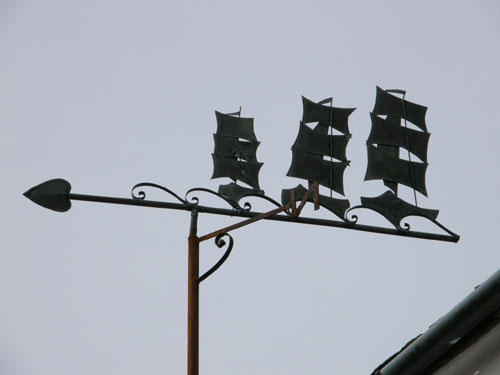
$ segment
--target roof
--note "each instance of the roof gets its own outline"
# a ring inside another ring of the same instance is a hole
[[[385,361],[373,371],[372,375],[430,375],[447,364],[488,334],[495,340],[500,341],[500,270],[498,270],[463,300],[435,323],[424,333],[411,340],[399,351]]]

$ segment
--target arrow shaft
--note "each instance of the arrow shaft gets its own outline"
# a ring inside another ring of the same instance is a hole
[[[191,211],[195,209],[200,213],[204,213],[228,216],[250,218],[265,214],[261,212],[256,212],[244,210],[224,209],[187,203],[189,204],[164,202],[139,199],[121,198],[68,193],[68,199],[74,200],[116,204],[178,210]],[[407,237],[458,243],[459,236],[413,231],[372,226],[341,221],[337,221],[315,218],[299,217],[295,217],[284,215],[275,215],[264,218],[267,220],[298,223],[348,229],[367,232]]]

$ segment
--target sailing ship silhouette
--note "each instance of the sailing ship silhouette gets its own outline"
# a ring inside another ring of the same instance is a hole
[[[241,106],[240,111],[226,114],[216,111],[217,131],[213,134],[215,146],[214,151],[212,155],[214,168],[211,179],[225,177],[234,180],[231,183],[219,186],[218,193],[233,204],[237,206],[237,202],[243,197],[251,194],[264,195],[264,191],[260,190],[258,175],[263,164],[257,161],[256,154],[257,149],[260,143],[257,139],[254,130],[254,118],[241,118]],[[241,181],[252,188],[249,188],[238,184],[237,181]]]
[[[372,126],[367,142],[368,163],[366,172],[365,180],[381,180],[390,189],[378,197],[372,198],[361,197],[361,205],[352,208],[366,208],[376,211],[387,219],[396,227],[400,228],[402,218],[409,216],[422,216],[434,222],[438,216],[439,210],[425,209],[417,206],[417,192],[427,197],[427,191],[425,183],[425,176],[427,168],[427,152],[430,133],[428,133],[425,119],[427,107],[404,100],[406,92],[402,90],[384,90],[377,86],[376,100],[374,108],[370,115]],[[402,184],[414,190],[415,205],[409,203],[398,197],[398,184]],[[399,158],[401,149],[406,150],[408,160]],[[415,130],[408,127],[409,121],[420,130]],[[412,155],[418,157],[422,162],[412,161]],[[401,94],[400,98],[390,93]]]
[[[292,161],[287,176],[308,180],[310,186],[315,182],[330,189],[330,197],[319,194],[319,204],[339,217],[344,220],[345,214],[350,205],[349,200],[333,198],[332,193],[334,191],[344,196],[343,176],[346,168],[350,162],[346,157],[346,149],[351,136],[348,125],[348,117],[356,108],[338,108],[332,106],[333,98],[328,98],[316,103],[302,96],[303,108],[303,115],[298,135],[292,147]],[[302,199],[308,191],[304,186],[299,185],[292,189],[283,189],[281,198],[283,206],[290,202],[291,192],[294,191],[298,200]],[[307,124],[315,123],[314,128],[310,128]],[[333,134],[334,130],[341,134]],[[325,160],[325,156],[330,160]],[[314,197],[310,197],[311,202]],[[329,106],[325,105],[330,102]]]
[[[354,214],[350,220],[347,216],[352,210],[362,208],[373,210],[383,216],[398,229],[410,230],[408,224],[401,225],[402,220],[409,216],[418,216],[426,218],[451,234],[446,228],[436,221],[439,211],[420,207],[417,203],[417,192],[427,197],[425,178],[427,167],[427,151],[430,134],[427,130],[426,119],[427,107],[405,100],[406,91],[397,89],[384,90],[377,86],[375,104],[371,114],[371,131],[366,144],[368,159],[365,180],[382,180],[388,190],[378,197],[360,197],[361,204],[350,208],[349,199],[334,197],[333,192],[344,197],[344,171],[350,163],[346,156],[346,149],[352,135],[349,129],[349,117],[356,108],[345,108],[333,107],[333,99],[329,98],[315,102],[302,96],[303,112],[297,137],[292,147],[292,161],[286,176],[307,180],[308,188],[300,184],[294,188],[282,190],[281,201],[283,206],[296,199],[316,202],[345,222],[355,224],[358,218]],[[278,205],[260,189],[258,174],[263,164],[257,161],[256,152],[260,143],[255,136],[253,118],[241,118],[241,111],[225,114],[216,111],[217,131],[214,135],[215,148],[212,155],[214,166],[212,178],[226,177],[232,179],[231,183],[219,186],[218,194],[232,204],[234,208],[241,208],[238,202],[245,196],[260,196]],[[415,205],[398,197],[399,185],[403,185],[414,190]],[[315,196],[310,194],[316,183],[330,190],[330,196],[320,194],[315,190]],[[405,152],[408,158],[402,159],[400,155]],[[408,123],[414,124],[414,128],[409,128]],[[249,186],[239,185],[238,181]]]

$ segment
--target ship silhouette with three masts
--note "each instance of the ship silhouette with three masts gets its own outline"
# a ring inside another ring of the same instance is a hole
[[[427,191],[425,183],[425,176],[427,168],[427,151],[430,134],[427,130],[425,117],[428,108],[405,100],[406,91],[397,89],[393,90],[384,90],[377,86],[375,105],[370,115],[372,126],[367,142],[368,161],[365,180],[382,180],[385,186],[391,189],[376,198],[361,197],[361,205],[352,208],[367,208],[375,211],[382,215],[396,227],[401,229],[401,220],[408,216],[423,216],[439,225],[436,221],[439,211],[417,207],[417,192],[427,197]],[[415,205],[409,203],[398,197],[398,188],[401,184],[413,189]],[[413,124],[416,129],[409,128],[408,123]],[[420,161],[413,160],[416,156]],[[404,155],[405,159],[400,158]]]
[[[348,213],[353,209],[364,208],[378,212],[398,229],[408,229],[408,225],[402,228],[401,220],[409,215],[425,217],[451,233],[436,221],[439,211],[419,207],[417,203],[417,192],[427,197],[425,178],[427,167],[427,151],[430,134],[427,130],[425,116],[428,108],[405,100],[405,90],[384,90],[377,86],[375,106],[370,114],[372,127],[367,142],[368,161],[365,180],[381,180],[389,190],[377,197],[361,197],[361,204],[350,208],[349,199],[334,197],[334,193],[344,196],[344,171],[350,163],[345,153],[351,136],[348,121],[355,108],[335,108],[331,97],[316,103],[302,96],[303,112],[297,137],[292,147],[292,160],[287,176],[303,179],[309,183],[307,188],[300,184],[294,188],[282,190],[281,201],[283,206],[295,199],[313,201],[333,213],[344,222],[356,223],[358,216],[348,219]],[[228,177],[234,182],[219,186],[218,193],[235,208],[240,208],[238,201],[245,196],[259,196],[277,204],[260,189],[258,175],[263,163],[257,161],[256,152],[260,143],[255,136],[253,118],[242,118],[241,111],[225,114],[216,111],[217,131],[214,135],[215,149],[212,155],[214,166],[212,178]],[[399,184],[414,190],[415,205],[405,201],[398,196]],[[310,195],[316,185],[329,189],[330,195],[318,194]],[[238,181],[247,185],[243,187]]]
[[[263,163],[257,162],[256,152],[260,143],[257,139],[254,130],[254,119],[241,117],[241,106],[238,112],[224,114],[216,111],[217,131],[213,134],[215,146],[214,151],[212,155],[214,168],[211,179],[225,177],[229,178],[234,181],[225,185],[219,185],[218,194],[226,199],[234,208],[239,208],[238,202],[242,197],[250,195],[264,195],[264,192],[260,188],[258,176]],[[237,183],[239,181],[251,187],[243,186]]]
[[[348,199],[333,198],[333,191],[344,196],[344,186],[343,181],[344,171],[350,162],[346,156],[346,149],[351,136],[348,124],[349,116],[356,108],[343,108],[333,107],[333,98],[328,98],[316,103],[302,96],[303,110],[303,116],[300,122],[298,135],[292,147],[292,161],[287,176],[299,178],[307,180],[310,188],[313,182],[330,189],[330,196],[319,195],[319,204],[339,217],[344,220],[345,214],[350,205]],[[291,189],[283,189],[281,198],[283,206],[291,201],[291,192],[295,190],[296,200],[302,200],[309,190],[300,184],[296,187]],[[309,200],[314,200],[311,196]]]

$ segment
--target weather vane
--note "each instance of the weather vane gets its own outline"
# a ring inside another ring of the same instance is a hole
[[[64,212],[70,209],[72,200],[88,201],[191,211],[191,219],[188,247],[188,375],[198,375],[199,284],[211,275],[226,261],[232,250],[234,241],[229,232],[262,219],[334,227],[385,234],[458,243],[459,237],[437,221],[438,210],[421,208],[417,203],[417,192],[427,197],[425,175],[427,167],[427,150],[429,138],[425,121],[426,107],[405,100],[406,91],[400,90],[384,90],[377,87],[376,102],[371,116],[372,128],[367,142],[368,162],[365,180],[381,180],[390,190],[375,198],[361,197],[361,204],[350,208],[350,200],[334,197],[334,193],[344,195],[343,177],[345,169],[350,163],[346,156],[346,149],[351,136],[348,125],[349,116],[356,108],[333,108],[333,99],[329,98],[316,103],[303,97],[303,113],[298,135],[292,147],[292,162],[287,176],[308,180],[307,188],[301,185],[291,189],[282,189],[281,203],[265,195],[260,187],[258,175],[263,164],[257,161],[256,152],[260,143],[255,136],[253,118],[241,118],[241,111],[225,114],[216,111],[217,130],[214,136],[215,149],[212,155],[214,167],[212,178],[229,178],[233,182],[219,186],[218,192],[203,188],[188,189],[183,199],[164,186],[148,182],[136,184],[132,189],[132,198],[106,197],[71,193],[71,185],[66,180],[58,179],[49,180],[28,190],[24,195],[35,203],[55,211]],[[197,235],[198,213],[204,213],[247,218],[240,222],[202,236]],[[199,271],[199,243],[212,238],[219,248],[227,246],[224,254],[214,266],[200,276]],[[379,227],[358,223],[358,217],[350,212],[361,208],[370,209],[382,215],[393,227]],[[413,231],[403,220],[410,216],[421,216],[436,225],[446,233],[433,233]],[[187,197],[195,192],[204,192],[212,194],[224,200],[231,208],[202,206],[196,196]],[[307,202],[313,202],[315,211],[322,207],[334,214],[334,219],[302,217],[300,213]],[[250,197],[263,198],[277,207],[265,213],[253,211],[250,203],[239,204],[243,199]],[[145,187],[160,189],[174,198],[177,202],[152,201],[146,199]],[[415,205],[398,198],[398,185],[404,185],[413,190]],[[329,196],[319,194],[320,185],[329,189]],[[408,127],[408,121],[415,126],[418,130]],[[399,157],[406,152],[407,160]]]

